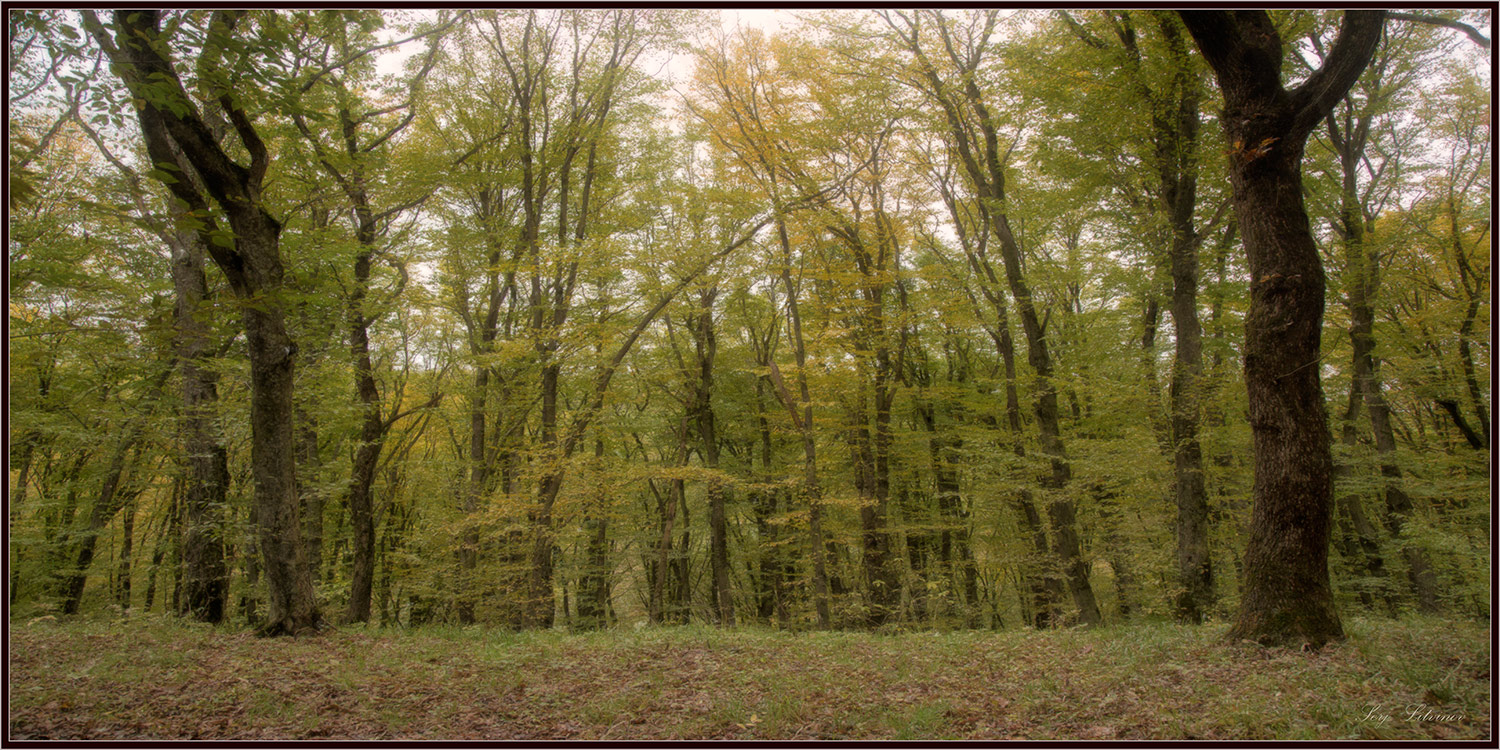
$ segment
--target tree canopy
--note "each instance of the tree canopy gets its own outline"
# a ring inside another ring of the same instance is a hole
[[[635,622],[893,629],[1089,625],[1144,617],[1235,622],[1238,636],[1319,644],[1338,635],[1336,611],[1489,612],[1491,86],[1487,12],[912,10],[799,12],[773,33],[689,9],[452,10],[14,10],[9,13],[9,519],[11,606],[31,612],[120,607],[295,633],[347,622],[444,622],[587,629]],[[1264,593],[1290,591],[1277,522],[1306,532],[1298,609],[1333,623],[1288,625]]]

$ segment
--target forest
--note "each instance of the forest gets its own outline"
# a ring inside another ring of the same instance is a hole
[[[780,12],[770,27],[696,9],[286,10],[8,10],[8,604],[12,628],[43,621],[204,623],[261,635],[335,634],[353,627],[632,632],[666,625],[801,632],[1086,632],[1129,624],[1201,626],[1209,639],[1314,650],[1401,620],[1487,631],[1491,605],[1491,13],[1487,10],[841,10]]]

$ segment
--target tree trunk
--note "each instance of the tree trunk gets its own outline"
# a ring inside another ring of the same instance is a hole
[[[144,612],[150,612],[153,606],[158,585],[159,572],[166,553],[169,541],[175,537],[178,527],[179,508],[183,491],[184,479],[180,474],[174,478],[170,492],[170,498],[166,514],[161,523],[153,549],[143,609]],[[221,597],[220,608],[221,622],[224,602]],[[175,608],[168,608],[168,612],[175,612]],[[221,555],[220,560],[222,565],[223,559]]]
[[[694,337],[698,374],[693,402],[696,410],[696,423],[705,468],[716,472],[719,467],[719,449],[717,429],[712,403],[714,381],[713,368],[717,347],[713,319],[713,304],[718,292],[717,287],[708,287],[699,293],[700,308],[690,329]],[[707,487],[710,533],[710,564],[712,579],[712,606],[718,624],[732,627],[735,623],[734,607],[730,581],[730,565],[728,548],[725,486],[716,479],[710,479]]]
[[[786,263],[781,269],[780,275],[788,297],[787,301],[790,337],[797,367],[798,400],[794,402],[774,366],[774,362],[770,362],[778,396],[790,413],[800,433],[804,457],[804,472],[802,492],[808,506],[809,530],[813,568],[812,578],[814,599],[820,629],[828,629],[831,624],[825,542],[822,525],[822,503],[817,466],[816,447],[812,424],[813,408],[806,373],[806,354],[796,287],[793,283],[790,269],[791,247],[784,220],[779,218],[775,221],[778,237]],[[801,405],[801,414],[795,407]]]
[[[344,617],[344,623],[367,622],[370,618],[375,548],[373,501],[373,483],[387,429],[380,407],[380,394],[375,380],[369,347],[368,327],[371,318],[363,308],[369,285],[375,238],[375,223],[367,204],[356,202],[356,211],[359,221],[357,235],[361,248],[354,261],[354,287],[349,303],[350,350],[353,361],[356,391],[363,414],[359,442],[354,452],[350,484],[349,506],[353,537],[353,557],[348,608]],[[359,170],[353,170],[354,179],[360,180]]]
[[[1014,502],[1024,535],[1030,537],[1034,554],[1023,565],[1023,578],[1031,596],[1031,610],[1029,620],[1035,628],[1045,628],[1053,624],[1057,610],[1066,594],[1061,580],[1054,572],[1048,562],[1054,559],[1030,489],[1023,486],[1017,492]],[[1006,306],[998,303],[996,347],[1000,351],[1006,379],[1006,405],[1007,421],[1013,442],[1013,451],[1018,458],[1025,460],[1024,428],[1022,423],[1015,369],[1014,344],[1010,333]]]
[[[555,540],[552,518],[552,510],[562,484],[564,455],[557,436],[557,415],[560,366],[554,363],[543,366],[541,381],[541,438],[544,461],[546,465],[539,487],[537,503],[530,515],[532,537],[530,574],[526,611],[526,626],[531,627],[552,628],[556,605],[553,577],[553,551]]]
[[[1156,336],[1160,325],[1161,313],[1158,299],[1154,291],[1149,293],[1141,318],[1142,328],[1140,358],[1146,388],[1147,416],[1158,445],[1163,455],[1172,456],[1173,452],[1170,433],[1170,421],[1162,411],[1159,378],[1157,371],[1157,355]]]
[[[1344,494],[1336,499],[1346,521],[1346,531],[1351,543],[1342,550],[1345,556],[1360,561],[1367,577],[1380,581],[1383,597],[1390,613],[1395,614],[1395,602],[1389,589],[1385,584],[1387,575],[1376,529],[1366,514],[1359,494],[1351,491]],[[1345,414],[1342,441],[1351,454],[1357,446],[1357,431],[1356,424],[1363,401],[1360,392],[1356,374],[1351,386],[1348,404]],[[1353,473],[1351,464],[1334,465],[1334,482],[1336,491],[1339,479],[1348,480]],[[1366,588],[1360,588],[1359,595],[1362,603],[1367,607],[1373,607],[1373,593]]]
[[[283,267],[279,251],[280,223],[267,212],[263,198],[263,180],[269,165],[269,152],[247,113],[238,107],[230,91],[220,92],[219,102],[250,158],[249,167],[233,162],[198,114],[166,54],[171,47],[161,36],[158,11],[116,11],[117,35],[112,41],[91,14],[85,22],[115,62],[133,96],[144,103],[138,114],[152,160],[176,165],[180,173],[192,169],[228,218],[233,238],[233,249],[210,245],[208,250],[225,273],[237,297],[255,302],[244,307],[244,325],[249,352],[251,377],[252,468],[261,547],[269,591],[269,610],[262,634],[294,634],[319,628],[321,621],[299,528],[293,437],[294,358],[296,349],[285,328],[282,299]],[[208,224],[212,221],[203,195],[187,180],[173,180],[167,186]],[[231,33],[244,12],[219,10],[212,17],[213,27]],[[178,164],[172,144],[181,149],[190,165]],[[201,60],[212,67],[215,59],[209,49]]]
[[[294,635],[321,627],[306,551],[300,539],[293,436],[293,367],[295,347],[288,336],[279,309],[263,311],[247,307],[245,323],[251,358],[252,473],[254,477],[260,546],[268,589],[268,612],[260,631],[265,635]]]
[[[691,521],[685,493],[685,480],[673,479],[670,492],[679,508],[681,522],[678,526],[680,530],[680,536],[673,555],[671,564],[672,592],[669,609],[669,620],[675,624],[688,624],[691,620],[693,590],[691,572],[692,553],[691,540]]]
[[[65,558],[72,566],[61,578],[59,590],[62,600],[62,614],[76,614],[79,609],[88,572],[93,560],[98,535],[134,494],[130,488],[122,488],[121,484],[127,469],[127,458],[133,451],[139,459],[139,451],[135,445],[136,439],[133,434],[118,445],[107,469],[98,496],[90,512],[86,528],[77,535],[74,550]]]
[[[1227,142],[1233,145],[1230,174],[1239,229],[1244,237],[1252,288],[1244,352],[1255,466],[1254,499],[1240,610],[1229,638],[1316,648],[1344,636],[1334,605],[1327,564],[1332,502],[1330,439],[1318,365],[1325,288],[1324,275],[1303,202],[1301,159],[1308,134],[1359,77],[1380,38],[1384,12],[1346,11],[1344,25],[1323,67],[1290,93],[1279,83],[1283,43],[1265,11],[1181,11],[1181,17],[1217,76],[1226,103],[1222,118]]]
[[[1193,223],[1197,200],[1197,152],[1200,93],[1198,74],[1193,67],[1180,29],[1170,16],[1162,15],[1159,23],[1173,60],[1172,90],[1167,112],[1158,114],[1155,149],[1160,194],[1168,210],[1172,235],[1170,257],[1172,284],[1171,313],[1175,331],[1175,356],[1170,389],[1171,410],[1170,429],[1174,471],[1174,490],[1177,512],[1177,557],[1179,581],[1183,590],[1176,603],[1178,618],[1194,624],[1201,623],[1215,596],[1208,538],[1209,511],[1199,434],[1203,372],[1202,330],[1197,307],[1200,236]]]
[[[226,615],[228,578],[223,522],[229,479],[227,453],[214,425],[218,404],[217,384],[219,376],[212,362],[215,356],[208,316],[209,291],[205,271],[208,239],[203,232],[180,231],[170,236],[171,270],[175,294],[175,346],[182,379],[182,403],[180,433],[185,474],[183,506],[184,526],[179,554],[186,614],[200,622],[221,623]],[[187,213],[173,203],[168,210],[174,218],[187,218]]]
[[[603,437],[595,440],[595,465],[598,475],[596,492],[593,497],[594,507],[586,510],[583,525],[586,536],[585,567],[579,583],[577,597],[577,622],[580,629],[590,630],[605,627],[607,618],[607,601],[609,597],[612,567],[609,560],[610,547],[608,533],[608,499],[603,478],[605,449]]]
[[[653,624],[664,624],[668,617],[668,601],[667,582],[670,576],[672,555],[673,530],[677,509],[677,503],[670,490],[664,494],[657,490],[654,481],[648,480],[649,486],[656,498],[660,522],[658,539],[654,551],[656,555],[650,566],[650,587],[648,606],[648,619]]]
[[[38,437],[36,433],[31,432],[21,442],[21,454],[18,463],[19,467],[15,486],[9,497],[9,529],[13,539],[20,522],[20,510],[24,505],[30,478],[30,471]],[[12,542],[11,550],[8,600],[10,605],[14,607],[20,585],[19,565],[21,545]]]
[[[757,614],[762,621],[768,623],[774,621],[783,628],[787,625],[789,616],[786,587],[786,570],[790,563],[782,553],[780,527],[768,520],[779,511],[781,492],[773,489],[755,491],[751,495],[751,503],[759,536],[759,577],[757,587]],[[756,379],[755,398],[760,454],[760,483],[768,485],[772,482],[773,449],[770,426],[765,409],[764,391],[768,378],[763,376]],[[756,345],[757,365],[768,367],[768,346]],[[752,333],[758,343],[758,334]]]
[[[131,596],[132,556],[135,518],[137,507],[136,497],[132,497],[125,505],[122,512],[121,534],[122,532],[118,569],[118,579],[117,600],[123,611],[128,612],[131,606]]]

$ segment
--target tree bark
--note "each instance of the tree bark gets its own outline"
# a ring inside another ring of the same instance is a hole
[[[205,268],[210,239],[205,228],[195,232],[180,231],[168,236],[172,259],[171,270],[175,295],[175,344],[182,380],[182,406],[180,431],[185,469],[183,507],[183,532],[179,557],[183,580],[183,606],[187,615],[201,622],[222,623],[227,611],[228,570],[224,540],[224,510],[229,482],[228,455],[215,427],[218,405],[217,385],[219,377],[212,360],[216,357],[208,317],[210,297]],[[191,177],[177,149],[168,150],[182,180]],[[168,210],[175,220],[189,218],[188,207],[174,204]]]
[[[1325,64],[1291,92],[1281,85],[1282,41],[1265,11],[1180,11],[1183,20],[1217,77],[1226,104],[1221,120],[1232,151],[1230,172],[1238,226],[1244,237],[1251,280],[1251,301],[1246,323],[1245,370],[1255,461],[1254,499],[1240,610],[1228,637],[1270,644],[1304,644],[1315,649],[1344,635],[1334,604],[1327,565],[1332,505],[1332,463],[1318,361],[1325,290],[1324,275],[1303,202],[1301,160],[1308,135],[1355,82],[1370,59],[1381,33],[1384,11],[1346,11],[1343,27]]]
[[[387,424],[381,413],[381,398],[375,379],[369,346],[368,330],[370,319],[364,308],[370,282],[372,256],[375,249],[375,221],[364,195],[361,173],[355,168],[352,182],[359,200],[354,204],[358,225],[356,235],[360,245],[354,264],[354,286],[348,305],[350,351],[353,362],[356,391],[362,413],[360,435],[352,461],[349,502],[350,517],[353,534],[353,556],[348,607],[343,619],[345,623],[367,622],[370,618],[375,548],[373,500],[373,482],[387,431]],[[346,126],[350,145],[353,151],[352,127]],[[349,123],[348,112],[343,111],[343,119]]]

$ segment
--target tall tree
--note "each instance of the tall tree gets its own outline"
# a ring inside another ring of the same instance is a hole
[[[174,147],[181,150],[229,224],[232,241],[210,245],[211,257],[224,272],[236,297],[245,300],[244,325],[250,353],[252,450],[259,541],[269,589],[269,610],[260,630],[266,635],[295,634],[320,628],[321,618],[299,529],[293,441],[293,371],[296,347],[287,332],[281,291],[285,272],[279,249],[281,226],[265,205],[264,181],[271,156],[247,109],[245,95],[232,86],[240,71],[224,68],[226,55],[246,60],[254,54],[234,41],[234,30],[246,16],[244,11],[215,10],[209,22],[201,63],[214,105],[221,107],[250,160],[247,166],[234,161],[214,134],[178,76],[171,54],[172,42],[162,31],[159,10],[123,10],[115,12],[113,39],[92,14],[88,16],[91,33],[105,49],[132,95],[141,102],[137,115],[152,161],[170,165]],[[169,179],[168,187],[205,225],[213,221],[205,197],[186,180]]]
[[[1230,171],[1238,226],[1243,235],[1251,278],[1251,304],[1246,322],[1245,369],[1255,456],[1254,505],[1239,612],[1229,636],[1270,644],[1305,643],[1315,648],[1344,636],[1334,605],[1327,563],[1332,503],[1330,439],[1318,365],[1325,291],[1324,272],[1309,226],[1303,195],[1301,163],[1307,138],[1361,75],[1380,40],[1384,11],[1349,11],[1324,65],[1290,91],[1282,85],[1283,42],[1273,22],[1265,11],[1181,11],[1182,19],[1217,77],[1226,104],[1221,120],[1232,150]]]
[[[421,66],[406,83],[405,99],[393,105],[376,106],[365,103],[349,89],[347,80],[355,71],[334,71],[315,65],[302,93],[321,81],[334,103],[334,115],[325,118],[336,123],[335,146],[325,144],[323,135],[314,132],[301,112],[292,113],[297,128],[312,147],[320,167],[333,179],[351,207],[357,248],[353,262],[353,284],[347,300],[347,338],[354,369],[354,385],[362,413],[359,441],[352,457],[348,504],[354,535],[349,601],[344,622],[364,622],[370,618],[375,549],[373,487],[380,456],[390,429],[412,411],[401,411],[398,404],[384,409],[371,354],[370,331],[405,286],[407,275],[399,260],[391,258],[401,277],[384,301],[370,300],[373,265],[382,249],[380,241],[400,214],[421,205],[433,192],[420,189],[414,195],[372,196],[371,186],[381,182],[375,171],[381,147],[387,146],[413,122],[420,85],[434,64],[442,31],[456,23],[455,17],[419,35],[432,37]],[[373,40],[358,38],[360,18],[349,18],[329,33],[323,57],[347,62],[367,57],[375,50]],[[381,121],[382,115],[400,113],[391,121]],[[471,148],[459,161],[475,153]]]

